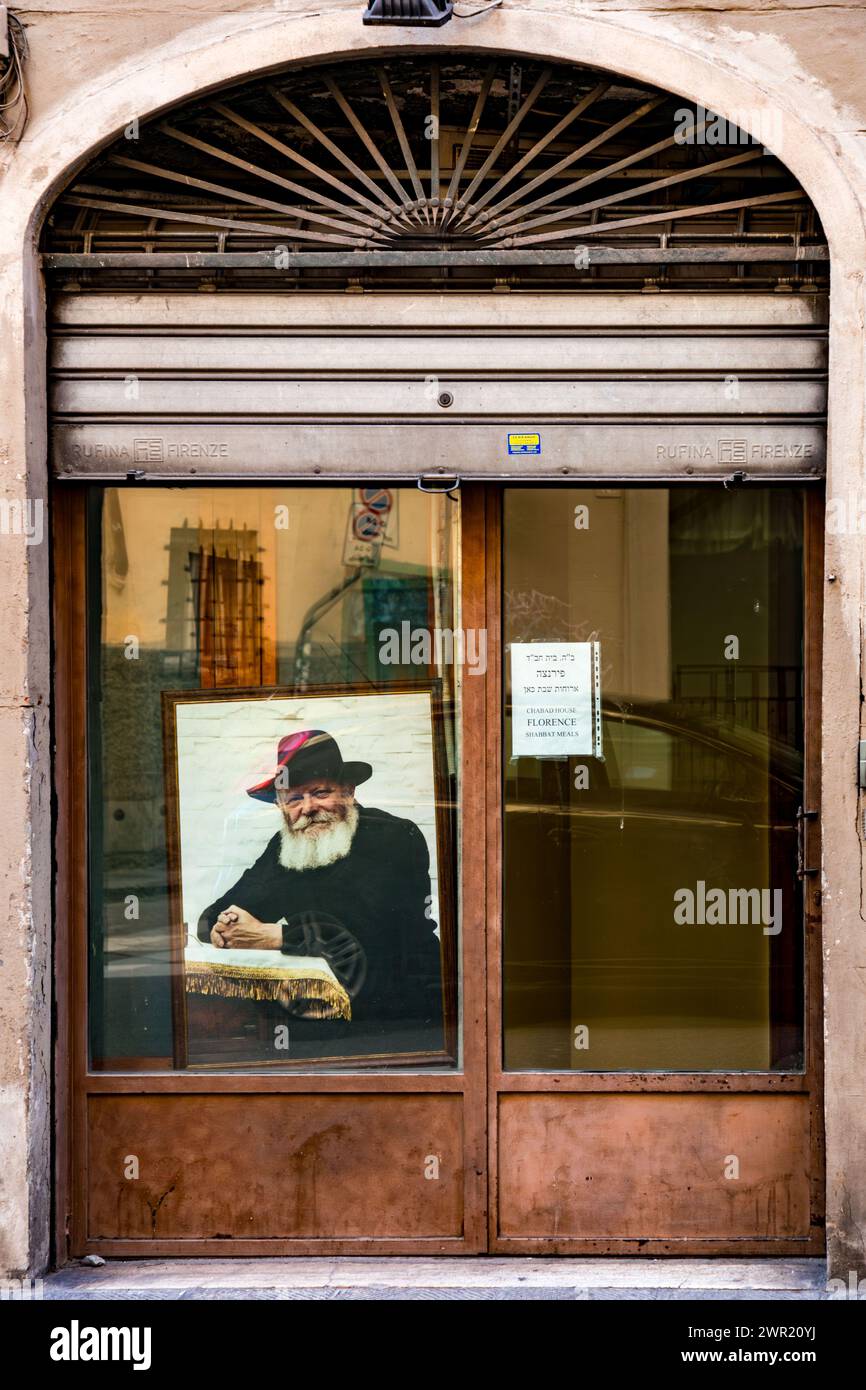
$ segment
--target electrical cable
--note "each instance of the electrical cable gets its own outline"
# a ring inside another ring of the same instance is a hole
[[[467,12],[462,12],[455,8],[453,10],[454,16],[460,19],[467,19],[484,14],[493,9],[501,6],[504,0],[490,0],[490,2],[475,9]]]
[[[6,142],[21,134],[26,126],[29,115],[23,69],[29,53],[29,47],[25,29],[18,17],[8,13],[9,56],[0,75],[0,142]]]

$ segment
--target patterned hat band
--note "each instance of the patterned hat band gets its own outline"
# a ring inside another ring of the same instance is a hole
[[[372,766],[365,762],[344,762],[337,741],[323,730],[306,730],[286,736],[279,741],[277,752],[277,768],[272,776],[246,791],[250,797],[269,803],[275,803],[277,779],[281,790],[293,790],[315,781],[325,780],[341,785],[355,787],[372,777]]]

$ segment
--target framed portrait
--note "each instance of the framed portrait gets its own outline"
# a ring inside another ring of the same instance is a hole
[[[167,841],[172,919],[172,964],[175,1065],[180,1068],[448,1066],[456,1061],[456,961],[452,817],[456,800],[445,763],[441,688],[438,681],[356,686],[163,692]]]

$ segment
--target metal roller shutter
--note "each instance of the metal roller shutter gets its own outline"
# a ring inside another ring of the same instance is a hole
[[[742,472],[748,478],[818,478],[824,471],[827,363],[826,300],[813,295],[374,295],[153,294],[63,294],[53,301],[51,360],[54,469],[59,477],[184,479],[459,476],[467,478],[719,478]]]

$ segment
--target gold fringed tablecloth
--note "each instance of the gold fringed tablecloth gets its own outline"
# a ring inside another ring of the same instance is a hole
[[[311,1014],[319,1004],[323,1010],[313,1016],[351,1020],[351,1002],[347,992],[332,974],[309,967],[279,968],[210,963],[186,960],[185,964],[186,992],[235,999],[245,999],[293,1004],[309,1001]]]

